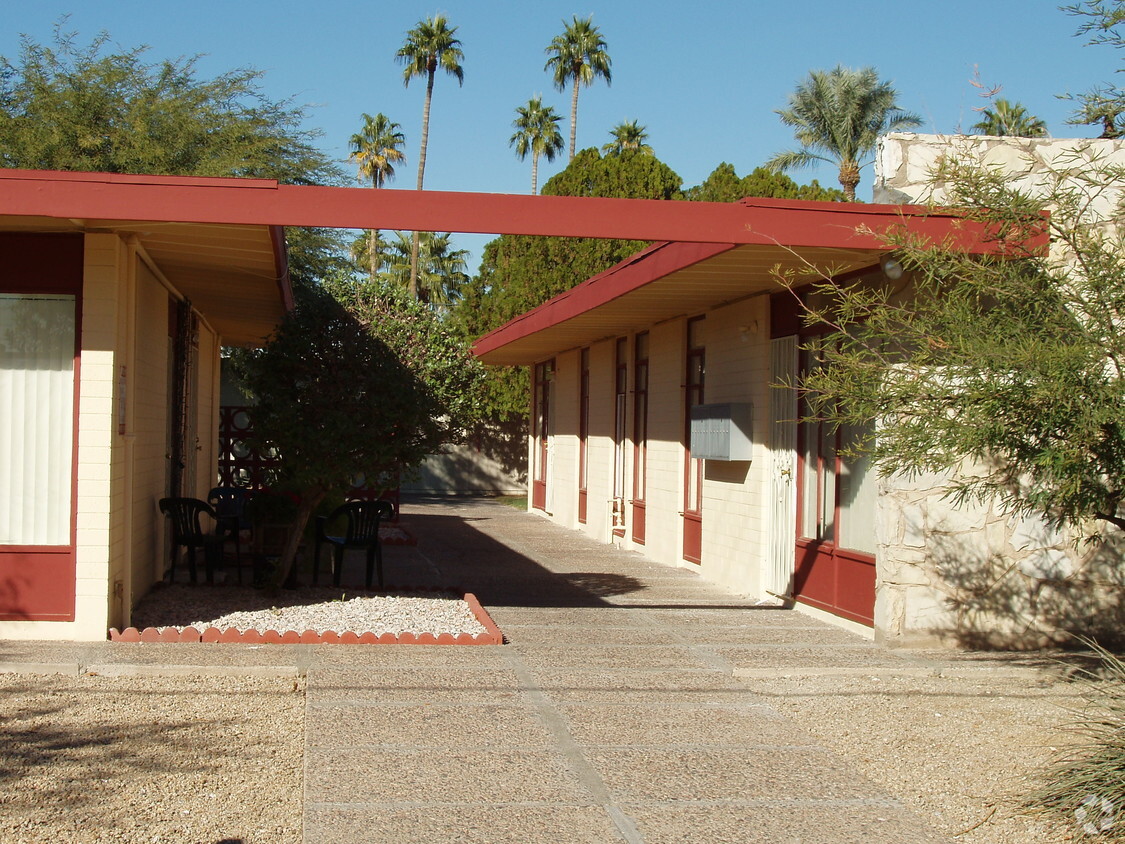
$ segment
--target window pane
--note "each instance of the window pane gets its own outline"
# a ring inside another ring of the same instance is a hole
[[[70,545],[75,335],[75,300],[73,296],[25,296],[0,294],[0,409],[0,488],[6,493],[0,500],[0,545]]]
[[[840,523],[839,546],[872,554],[876,552],[875,539],[876,474],[871,465],[869,456],[865,454],[860,456],[842,456],[839,484],[840,504]],[[868,427],[845,426],[840,433],[845,448],[863,439],[870,432]]]
[[[802,538],[813,539],[818,538],[818,503],[820,499],[820,482],[818,452],[817,447],[819,440],[816,423],[804,422],[801,425],[801,437],[803,442],[802,455],[801,488],[801,500],[799,534]]]

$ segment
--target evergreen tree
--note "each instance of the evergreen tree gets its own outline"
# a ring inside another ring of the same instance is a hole
[[[759,167],[740,179],[732,165],[723,161],[702,184],[684,191],[686,198],[694,201],[733,202],[746,197],[766,197],[822,201],[845,201],[845,194],[838,189],[821,187],[815,179],[809,185],[800,185],[784,174],[774,172],[763,167]]]
[[[453,313],[453,321],[466,338],[475,338],[617,263],[648,245],[642,241],[526,236],[502,236],[486,244],[479,273],[465,287],[463,300]],[[605,156],[592,148],[581,151],[567,167],[544,184],[543,195],[670,199],[682,199],[680,176],[652,155]],[[528,387],[526,373],[523,369],[502,368],[489,371],[486,415],[497,421],[526,420]]]

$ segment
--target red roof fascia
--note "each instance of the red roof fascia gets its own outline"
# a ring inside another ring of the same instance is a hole
[[[70,218],[187,222],[205,222],[178,213],[161,202],[163,213],[152,211],[153,199],[161,191],[203,189],[216,201],[234,195],[232,191],[264,191],[271,195],[278,187],[276,180],[211,177],[191,177],[56,171],[37,171],[0,168],[0,214]],[[284,226],[269,226],[279,293],[286,311],[294,308],[294,298],[288,268],[288,259]],[[99,205],[107,200],[106,190],[112,193],[105,209]],[[262,221],[241,221],[248,225],[263,225]]]
[[[881,247],[880,233],[902,225],[937,241],[952,241],[975,251],[987,250],[981,227],[950,215],[912,207],[754,199],[733,203],[565,197],[283,185],[267,180],[224,179],[0,170],[0,213],[35,216],[228,224],[365,228],[587,237],[731,244],[759,244],[867,249]]]
[[[655,244],[540,305],[477,339],[472,348],[473,354],[480,356],[544,329],[571,319],[593,308],[617,299],[659,278],[732,249],[736,244],[680,243]]]

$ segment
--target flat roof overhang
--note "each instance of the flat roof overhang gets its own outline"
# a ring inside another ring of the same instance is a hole
[[[956,213],[915,207],[753,198],[724,203],[467,193],[285,185],[268,180],[173,177],[0,169],[0,220],[9,225],[73,226],[68,230],[109,230],[133,233],[167,264],[169,277],[186,292],[230,342],[257,342],[292,302],[278,226],[295,226],[464,232],[644,240],[658,244],[479,340],[474,349],[488,362],[523,362],[637,325],[637,314],[645,313],[646,324],[766,290],[773,266],[811,262],[844,271],[873,263],[884,247],[887,232],[907,228],[913,235],[971,251],[995,251],[984,228]],[[272,244],[273,272],[266,267],[267,239]],[[549,332],[541,341],[529,339],[534,332]],[[253,303],[272,300],[255,314]],[[192,244],[211,244],[201,251]]]
[[[912,230],[937,238],[954,238],[968,245],[979,241],[979,229],[952,213],[938,213],[915,207],[754,198],[729,203],[448,192],[293,185],[282,185],[270,180],[172,177],[0,169],[0,214],[237,225],[300,226],[628,239],[656,242],[670,241],[824,247],[863,248],[876,244],[880,234],[909,218]]]
[[[143,196],[135,196],[129,207],[136,215],[117,217],[96,213],[107,209],[69,197],[66,187],[96,185],[135,186],[140,178],[158,193],[163,189],[213,185],[245,184],[242,189],[259,189],[262,181],[128,176],[109,174],[54,173],[38,175],[40,184],[63,185],[62,192],[51,188],[53,213],[46,215],[20,213],[24,208],[0,195],[0,231],[16,232],[113,233],[138,243],[171,286],[188,300],[221,336],[225,345],[261,345],[294,303],[288,274],[283,228],[267,225],[184,222],[176,219],[163,219],[147,210]],[[0,187],[26,177],[26,171],[0,171]],[[79,211],[95,212],[92,217]]]
[[[1004,247],[981,226],[953,212],[939,213],[918,207],[809,202],[748,198],[732,205],[745,213],[747,231],[741,239],[723,243],[664,242],[652,246],[477,339],[472,350],[484,364],[527,365],[568,350],[639,330],[672,318],[699,313],[744,298],[782,289],[781,278],[829,278],[875,266],[887,249],[887,232],[907,232],[914,239],[980,254],[1002,252]],[[1030,244],[1032,250],[1045,247],[1045,231]]]
[[[811,264],[839,274],[877,265],[884,249],[847,250],[827,248],[788,249],[784,247],[721,244],[663,243],[649,248],[476,340],[473,351],[484,364],[529,365],[564,351],[633,332],[679,316],[694,314],[756,295],[782,290],[777,272],[805,272]]]

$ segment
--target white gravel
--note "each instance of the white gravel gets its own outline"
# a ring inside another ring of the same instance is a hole
[[[146,627],[183,629],[190,626],[200,631],[209,628],[267,631],[326,631],[385,634],[420,633],[481,634],[487,632],[458,594],[442,592],[371,593],[328,588],[304,588],[271,595],[253,588],[170,585],[155,590],[143,599],[133,613],[131,624],[141,630]]]

